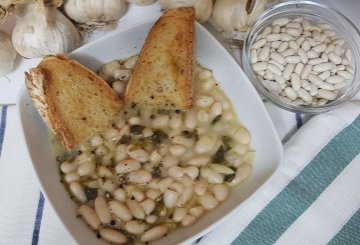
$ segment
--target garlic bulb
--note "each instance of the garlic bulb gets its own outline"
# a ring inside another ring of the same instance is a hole
[[[105,27],[110,26],[114,24],[126,13],[127,9],[127,5],[126,0],[90,0],[86,1],[82,0],[66,0],[63,5],[65,13],[73,20],[85,29],[91,29],[101,27]]]
[[[196,15],[196,19],[200,22],[205,22],[210,16],[212,11],[213,5],[213,0],[159,0],[160,5],[164,8],[166,9],[170,9],[182,7],[194,7],[195,9]]]
[[[79,46],[81,39],[80,35],[75,26],[58,10],[54,8],[45,7],[42,0],[30,5],[25,16],[18,21],[13,31],[12,38],[13,44],[18,53],[23,56],[29,58],[44,57],[42,56],[59,53],[67,53]]]
[[[156,0],[127,0],[127,2],[137,5],[142,6],[149,5],[153,4]]]
[[[216,26],[222,30],[227,33],[231,33],[235,31],[240,32],[246,32],[250,26],[260,14],[264,11],[267,1],[265,0],[217,0],[214,5],[212,17]]]
[[[3,76],[9,73],[10,73],[13,68],[15,59],[17,55],[17,53],[13,46],[10,38],[8,34],[0,30],[0,76]]]

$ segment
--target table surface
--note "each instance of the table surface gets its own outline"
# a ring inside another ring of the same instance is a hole
[[[43,202],[43,208],[51,209],[48,202],[44,202],[44,197],[38,196],[39,191],[37,181],[31,168],[30,164],[21,164],[24,172],[31,172],[31,174],[23,174],[23,178],[20,182],[22,186],[22,191],[15,187],[15,191],[11,193],[11,188],[20,184],[16,180],[10,179],[6,176],[6,172],[17,171],[16,167],[20,162],[29,161],[28,156],[22,156],[22,154],[16,154],[16,148],[20,153],[26,151],[24,145],[18,145],[17,139],[5,140],[0,137],[0,186],[4,186],[0,190],[6,192],[13,201],[0,199],[0,227],[8,227],[3,230],[0,229],[0,244],[6,244],[1,241],[7,241],[7,244],[21,244],[36,233],[12,234],[11,230],[13,226],[26,227],[15,214],[6,213],[5,208],[9,208],[10,205],[15,205],[32,215],[24,217],[23,223],[33,223],[36,218],[37,212],[34,212],[33,207],[21,205],[21,200],[24,196],[34,203]],[[18,120],[16,105],[17,92],[23,85],[23,73],[34,64],[34,60],[24,59],[18,56],[16,62],[14,71],[5,77],[0,78],[0,105],[8,104],[6,126],[11,131],[19,133],[20,125],[16,120]],[[303,122],[307,121],[307,116],[286,112],[277,108],[267,103],[266,106],[279,134],[280,137],[284,142],[293,135],[299,125],[299,120]],[[120,22],[118,28],[126,27],[140,22],[146,19],[159,15],[160,8],[158,4],[144,7],[131,6],[127,14]],[[359,27],[360,25],[360,0],[327,0],[326,3],[343,13]],[[59,221],[54,212],[49,212],[46,218],[42,221],[45,226],[52,227],[61,227]],[[53,233],[53,238],[46,241],[45,244],[55,244],[61,240],[61,244],[69,244],[74,243],[70,237],[58,237],[58,233]],[[15,23],[14,18],[0,25],[0,29],[4,30],[10,33]],[[207,22],[205,25],[221,42],[224,38]],[[235,58],[239,59],[239,51],[226,46]],[[105,34],[100,32],[91,38],[94,39]],[[15,154],[7,154],[7,152],[14,152]],[[32,237],[31,241],[34,241],[34,237]],[[51,228],[47,229],[52,232]]]

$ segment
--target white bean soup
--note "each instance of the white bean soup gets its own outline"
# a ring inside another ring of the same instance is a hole
[[[255,152],[251,151],[251,137],[248,131],[238,120],[230,102],[215,81],[211,71],[196,65],[195,76],[194,107],[188,111],[174,110],[154,110],[139,108],[135,103],[125,109],[121,118],[102,134],[93,137],[76,152],[59,155],[61,178],[70,192],[72,199],[79,203],[78,213],[95,232],[98,237],[114,244],[146,244],[161,238],[178,227],[186,227],[191,225],[207,212],[215,208],[228,198],[232,188],[238,186],[250,175]],[[99,73],[121,97],[136,61],[137,55],[125,61],[114,61],[105,65]]]

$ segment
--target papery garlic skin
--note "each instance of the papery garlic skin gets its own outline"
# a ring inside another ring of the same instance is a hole
[[[36,58],[59,53],[68,53],[76,48],[80,45],[81,39],[80,35],[76,28],[69,19],[66,18],[60,11],[55,8],[44,7],[37,3],[31,6],[27,11],[27,13],[23,18],[19,19],[13,31],[12,40],[14,47],[19,54],[27,58]]]
[[[165,9],[170,9],[184,7],[193,7],[195,8],[196,16],[197,21],[201,22],[205,22],[210,16],[212,12],[213,6],[213,0],[159,0],[160,5]]]
[[[212,18],[216,26],[220,29],[226,33],[239,32],[246,32],[250,26],[255,20],[264,10],[266,6],[267,2],[266,0],[217,0],[214,5],[213,9]],[[254,1],[251,9],[247,11],[248,2],[250,3]]]
[[[66,0],[63,5],[65,13],[67,14],[67,16],[76,22],[82,24],[86,24],[94,26],[102,26],[111,25],[118,21],[125,14],[127,10],[127,4],[126,0],[71,0]]]
[[[142,6],[150,5],[154,3],[155,2],[157,1],[155,0],[127,0],[127,2],[137,5]]]
[[[6,33],[2,31],[0,31],[0,76],[2,76],[6,75],[12,71],[17,53],[12,44],[10,36]]]

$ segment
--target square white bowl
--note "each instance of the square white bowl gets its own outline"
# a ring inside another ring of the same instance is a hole
[[[194,224],[189,228],[181,228],[156,242],[156,244],[174,244],[190,242],[211,230],[234,211],[241,208],[246,201],[267,181],[278,168],[283,159],[283,150],[282,145],[268,114],[258,94],[240,67],[219,42],[200,24],[196,24],[196,60],[203,66],[212,70],[216,79],[233,104],[240,121],[250,132],[252,136],[252,149],[257,152],[251,176],[239,187],[233,190],[229,198],[218,207],[204,215]],[[51,144],[47,128],[38,114],[26,89],[24,89],[19,93],[18,106],[24,135],[32,163],[45,195],[64,224],[77,243],[90,245],[95,244],[108,244],[104,241],[96,238],[96,234],[85,223],[82,219],[76,218],[78,205],[70,199],[69,194],[60,180],[59,170]],[[119,31],[84,46],[71,53],[70,56],[94,71],[98,71],[102,65],[115,59],[126,58],[139,53],[146,37],[155,20],[152,20],[124,30]]]

